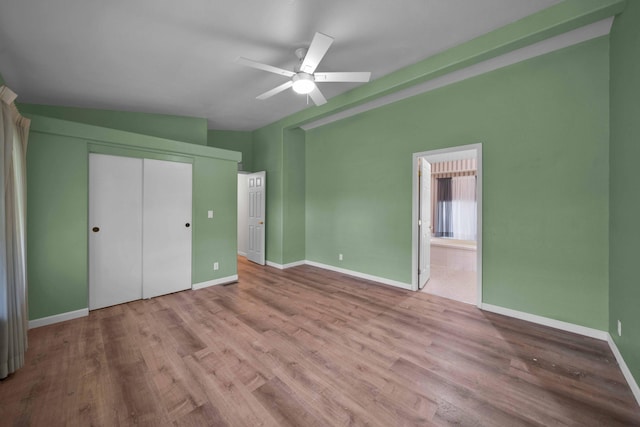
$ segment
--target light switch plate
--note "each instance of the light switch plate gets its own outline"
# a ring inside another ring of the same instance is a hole
[[[213,210],[208,210],[208,218],[213,218]]]

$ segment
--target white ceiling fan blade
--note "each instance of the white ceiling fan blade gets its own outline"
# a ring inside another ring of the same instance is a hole
[[[317,82],[367,82],[370,80],[371,72],[320,72],[318,73],[314,73],[314,80]]]
[[[314,37],[300,68],[300,71],[313,74],[322,59],[333,42],[333,38],[324,34],[317,32]]]
[[[287,82],[256,97],[256,99],[263,100],[275,95],[289,88],[293,85],[293,81],[287,81]]]
[[[266,71],[288,77],[291,77],[297,73],[290,71],[280,68],[265,64],[254,61],[243,57],[239,57],[235,62],[239,64]]]
[[[309,95],[313,101],[316,106],[319,106],[324,104],[328,101],[326,99],[320,91],[317,86],[316,86],[313,91],[309,93]]]

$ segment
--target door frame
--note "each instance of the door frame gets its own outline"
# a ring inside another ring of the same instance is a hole
[[[425,225],[425,212],[423,212],[424,201],[423,201],[425,182],[428,182],[428,192],[426,195],[429,201],[429,211],[432,211],[431,200],[431,195],[434,190],[431,186],[431,163],[424,157],[417,157],[418,167],[418,205],[417,209],[418,219],[418,267],[418,290],[423,289],[426,284],[430,279],[431,273],[431,262],[430,264],[431,254],[430,241],[431,237],[430,235],[433,228],[431,212],[428,212],[428,221]],[[423,256],[426,251],[426,258],[429,260],[427,269],[423,272],[422,266]],[[428,236],[427,241],[428,245],[423,243],[425,234]],[[423,175],[426,170],[429,176],[427,180]],[[424,228],[429,228],[426,234]]]
[[[248,234],[248,207],[249,201],[247,176],[252,173],[247,171],[238,171],[237,175],[238,179],[237,200],[238,207],[237,212],[238,243],[237,250],[237,255],[247,258]],[[245,237],[243,240],[242,245],[240,244],[241,236]],[[241,210],[241,204],[245,204],[244,205]],[[239,177],[243,177],[241,182]],[[240,198],[241,195],[245,197]]]
[[[247,247],[247,260],[258,264],[259,265],[266,265],[266,221],[267,223],[266,214],[266,193],[267,189],[266,182],[266,171],[259,171],[251,173],[247,176],[247,180],[249,201],[248,207],[249,211],[248,220],[248,237],[249,243]],[[252,220],[251,211],[251,180],[254,178],[262,180],[261,186],[262,188],[262,196],[260,204],[263,220],[257,224],[261,225],[260,239],[262,243],[262,249],[260,258],[256,259],[252,259],[252,254],[250,242],[251,242],[251,231],[250,229]]]
[[[411,290],[418,291],[419,284],[418,272],[419,262],[419,234],[418,224],[419,212],[418,159],[419,157],[440,156],[465,151],[476,150],[477,172],[477,279],[477,297],[476,306],[481,307],[483,298],[482,297],[482,198],[483,178],[482,155],[482,143],[476,143],[467,145],[446,148],[413,153],[412,160],[412,270],[411,275],[412,279]]]

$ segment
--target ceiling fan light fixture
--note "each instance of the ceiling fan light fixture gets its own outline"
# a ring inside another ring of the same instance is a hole
[[[307,102],[310,98],[316,106],[324,105],[328,102],[317,86],[315,82],[369,82],[371,72],[315,72],[320,62],[326,54],[334,39],[324,34],[316,32],[308,49],[300,48],[295,51],[300,63],[291,71],[254,61],[240,56],[236,62],[242,65],[284,76],[290,79],[286,82],[256,97],[256,99],[265,100],[290,88],[299,94],[308,95]]]
[[[315,85],[313,76],[307,73],[300,72],[292,77],[293,86],[292,87],[295,92],[299,94],[309,94],[315,89]]]

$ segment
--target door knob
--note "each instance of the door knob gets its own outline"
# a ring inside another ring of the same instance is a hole
[[[92,230],[95,234],[96,233],[100,231],[100,228],[98,227],[93,227]]]
[[[185,226],[185,227],[189,228],[187,227],[190,227],[190,223],[186,223]]]
[[[259,224],[261,224],[261,225],[265,223],[262,221],[260,221]]]

